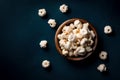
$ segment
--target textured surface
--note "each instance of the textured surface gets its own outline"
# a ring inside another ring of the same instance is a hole
[[[120,52],[119,54],[120,46],[119,48],[120,40],[120,13],[119,4],[118,0],[52,0],[48,2],[44,0],[0,0],[0,64],[0,71],[1,75],[0,80],[34,80],[91,80],[120,80],[120,75],[119,77],[120,71]],[[58,24],[57,26],[59,26],[62,22],[66,20],[74,17],[86,19],[87,20],[93,24],[97,31],[99,36],[99,43],[96,51],[93,56],[92,56],[88,59],[86,61],[78,62],[72,62],[65,59],[59,55],[55,47],[54,40],[54,38],[57,27],[55,29],[51,29],[47,23],[48,19],[51,18],[55,18]],[[97,72],[96,67],[101,63],[105,63],[108,67],[109,68],[109,72],[102,74],[98,71]],[[109,59],[105,61],[101,61],[98,57],[98,52],[101,50],[106,50],[109,54]],[[50,60],[52,65],[50,69],[46,70],[41,67],[41,62],[45,59],[46,59]],[[67,14],[62,14],[59,10],[59,6],[64,3],[68,5],[70,10]],[[108,24],[112,26],[113,30],[113,34],[108,36],[104,34],[103,29],[104,31],[104,26]],[[43,19],[38,16],[38,9],[40,8],[44,8],[48,11],[47,12],[48,15],[44,18]],[[39,46],[39,42],[43,39],[49,40],[48,41],[48,48],[46,49],[41,49]]]

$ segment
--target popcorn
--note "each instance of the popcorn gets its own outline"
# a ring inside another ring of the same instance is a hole
[[[67,43],[66,41],[66,45],[65,43],[64,48],[68,50],[70,48],[71,44],[72,43],[68,41]]]
[[[94,41],[90,39],[88,41],[88,45],[91,46],[93,45]]]
[[[56,22],[55,19],[50,19],[49,18],[48,23],[51,27],[52,28],[54,28],[56,26]]]
[[[86,50],[87,52],[91,52],[92,50],[92,48],[88,46],[87,45]]]
[[[90,33],[93,39],[95,36],[95,34],[91,29]]]
[[[108,34],[112,33],[112,29],[111,26],[108,25],[104,27],[104,33],[107,34]]]
[[[97,71],[98,70],[101,72],[103,72],[107,70],[107,69],[105,65],[106,64],[101,64],[97,67]]]
[[[64,49],[62,50],[62,54],[66,56],[68,53],[68,51]]]
[[[66,4],[62,4],[59,9],[62,13],[66,13],[68,10],[68,6]]]
[[[42,42],[41,40],[39,44],[41,48],[46,48],[47,46],[47,41],[46,40],[42,40]]]
[[[83,38],[80,43],[80,45],[83,45],[81,46],[85,45],[85,43],[89,40],[87,38]]]
[[[75,20],[74,23],[75,28],[76,27],[80,24],[81,24],[80,20]]]
[[[42,17],[46,15],[46,11],[43,7],[43,9],[39,9],[38,11],[38,15]]]
[[[74,34],[70,34],[68,37],[68,41],[72,41],[71,42],[75,41],[76,37]]]
[[[95,35],[93,31],[89,29],[89,23],[81,23],[80,20],[76,20],[72,23],[68,24],[63,27],[62,31],[63,32],[57,35],[59,36],[57,36],[59,40],[59,44],[62,51],[62,54],[66,56],[66,55],[69,56],[83,56],[87,53],[92,51],[93,50],[93,46],[91,46],[95,43],[94,42],[92,37],[95,37]]]
[[[81,56],[85,55],[85,48],[82,46],[78,47],[74,52],[74,54],[81,55]]]
[[[44,68],[48,68],[50,65],[50,61],[46,60],[42,61],[42,67]]]
[[[66,26],[61,30],[66,33],[70,33],[72,31],[72,27]]]
[[[84,36],[88,34],[88,33],[87,29],[82,28],[80,31],[81,35]]]
[[[83,26],[84,29],[88,29],[89,23],[84,23]]]
[[[107,59],[107,55],[108,55],[106,51],[101,51],[100,55],[99,53],[99,58],[103,60],[106,60]]]

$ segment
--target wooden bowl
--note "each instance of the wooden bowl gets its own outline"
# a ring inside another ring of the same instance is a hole
[[[62,53],[62,51],[59,45],[59,39],[57,38],[58,34],[62,33],[62,30],[65,25],[69,25],[69,24],[74,22],[75,20],[79,20],[83,23],[86,23],[87,21],[83,19],[75,18],[67,20],[60,25],[56,32],[55,37],[55,44],[57,49],[60,54],[61,55],[68,59],[68,60],[79,61],[84,59],[90,56],[95,50],[98,42],[98,38],[97,33],[94,27],[88,22],[89,24],[89,29],[93,30],[95,34],[95,37],[93,47],[92,46],[93,51],[88,53],[83,57],[84,56],[80,57],[82,56],[76,57],[64,56]]]

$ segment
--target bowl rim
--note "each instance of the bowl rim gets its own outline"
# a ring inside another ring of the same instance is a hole
[[[83,60],[90,56],[95,50],[97,46],[98,40],[98,36],[96,30],[91,23],[84,19],[78,18],[71,18],[73,19],[69,19],[63,22],[58,28],[55,35],[55,44],[56,48],[60,55],[61,55],[68,59],[68,60],[77,61]],[[65,56],[63,55],[61,50],[59,46],[59,38],[58,40],[57,35],[61,33],[63,31],[61,31],[64,26],[74,22],[75,20],[79,20],[83,23],[89,22],[87,23],[89,23],[89,27],[94,31],[95,35],[95,39],[94,43],[93,50],[92,52],[87,53],[87,55],[83,57],[75,57]]]

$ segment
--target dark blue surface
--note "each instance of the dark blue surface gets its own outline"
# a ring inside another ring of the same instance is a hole
[[[0,42],[0,71],[1,75],[0,80],[6,80],[4,79],[11,80],[64,80],[120,80],[120,47],[119,48],[120,42],[120,17],[119,0],[53,0],[49,1],[43,0],[0,0],[0,37],[1,35]],[[72,62],[65,59],[61,56],[58,53],[55,47],[54,40],[55,33],[57,28],[62,22],[66,20],[74,17],[78,18],[82,18],[87,20],[93,24],[97,31],[99,36],[99,43],[96,52],[89,58],[85,61],[79,62]],[[107,61],[102,61],[98,58],[98,54],[100,50],[104,50],[109,53],[109,57]],[[105,63],[108,67],[109,71],[107,73],[103,74],[99,72],[96,68],[100,63]],[[47,22],[49,18],[53,18],[56,19],[58,25],[55,29],[51,29],[47,23]],[[48,71],[42,68],[41,63],[44,59],[47,59],[51,61],[51,67]],[[105,25],[111,25],[113,29],[113,34],[109,36],[105,35],[103,31]],[[59,10],[59,6],[64,3],[69,6],[69,12],[66,14],[62,14]],[[40,8],[45,8],[47,11],[47,17],[43,18],[38,17],[38,9]],[[46,39],[48,42],[48,48],[46,49],[42,49],[39,47],[39,43],[42,39]]]

